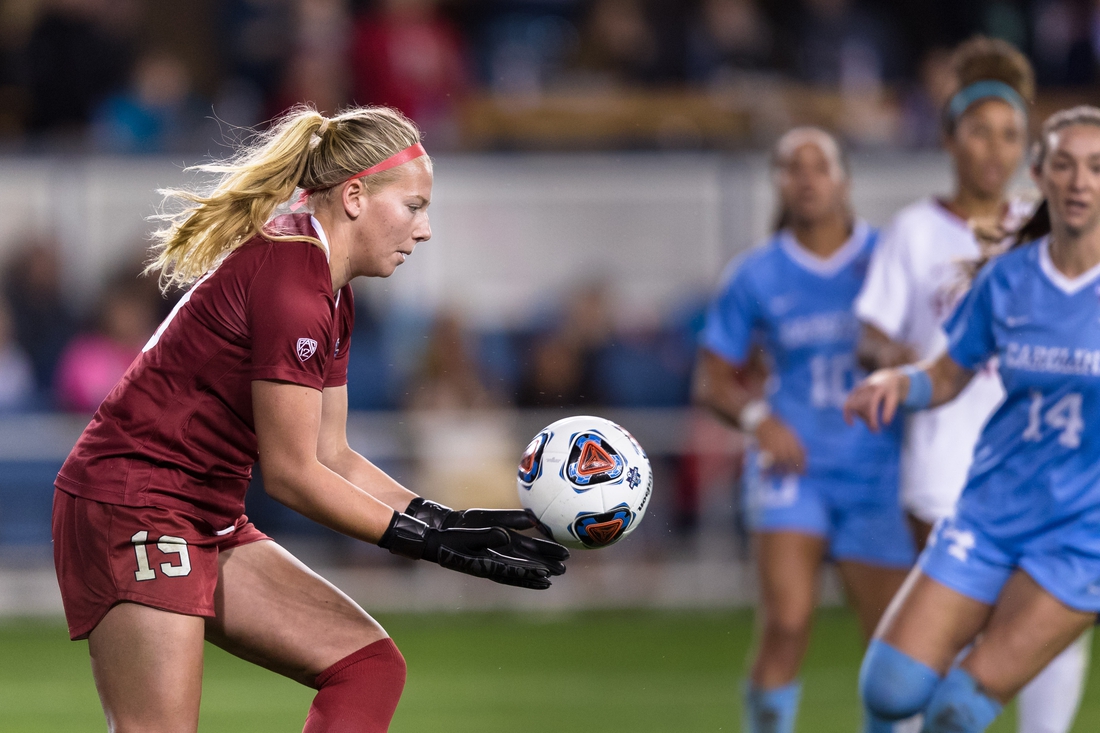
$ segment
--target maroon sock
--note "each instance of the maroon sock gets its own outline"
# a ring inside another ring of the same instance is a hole
[[[391,639],[387,638],[371,644],[342,659],[318,675],[315,682],[319,690],[309,711],[302,733],[386,733],[402,692],[406,677],[406,666],[403,657]]]

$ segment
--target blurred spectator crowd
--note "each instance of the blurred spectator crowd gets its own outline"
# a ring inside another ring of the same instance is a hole
[[[50,241],[29,241],[15,251],[3,272],[3,291],[0,300],[0,414],[56,409],[87,413],[95,410],[148,340],[167,307],[154,280],[135,276],[141,270],[137,263],[120,271],[105,284],[96,305],[84,316],[66,297],[61,278],[61,265],[56,247]]]
[[[531,322],[508,329],[471,328],[455,311],[415,312],[392,307],[384,313],[367,297],[359,297],[349,365],[348,402],[352,410],[402,411],[413,427],[413,453],[384,465],[415,484],[431,487],[433,499],[459,505],[512,506],[515,500],[514,468],[518,445],[503,411],[516,408],[599,414],[607,408],[688,408],[690,381],[704,303],[687,303],[648,325],[616,326],[604,284],[594,281],[564,296]],[[93,308],[81,310],[66,297],[57,246],[49,241],[31,240],[19,245],[3,270],[0,303],[0,420],[35,413],[67,412],[83,416],[92,413],[120,379],[174,303],[162,296],[154,278],[140,276],[141,263],[131,262],[106,281]],[[678,454],[659,453],[650,457],[672,490],[665,499],[668,526],[680,533],[696,527],[706,488],[718,486],[723,497],[732,480],[741,443],[735,434],[695,413],[682,434],[667,442],[680,446]],[[262,517],[267,527],[304,535],[318,534],[318,528],[256,492],[249,494],[250,515]]]
[[[573,293],[531,323],[519,328],[489,330],[469,328],[457,313],[380,312],[368,296],[359,298],[349,375],[349,407],[361,410],[406,409],[439,412],[501,408],[670,407],[687,405],[696,332],[701,322],[702,305],[685,307],[662,322],[626,330],[614,327],[603,287],[594,282]],[[65,295],[57,249],[50,241],[30,241],[17,248],[3,272],[3,295],[0,299],[0,414],[59,410],[91,414],[118,381],[174,303],[160,294],[155,278],[140,277],[141,263],[131,263],[106,282],[95,306],[83,314]]]
[[[0,141],[15,150],[81,149],[116,153],[204,153],[297,102],[309,102],[330,113],[349,103],[385,103],[402,109],[423,127],[434,150],[509,146],[504,135],[478,137],[473,131],[497,130],[492,121],[564,95],[605,101],[626,94],[691,93],[726,97],[696,116],[714,116],[731,107],[758,113],[782,86],[839,94],[855,123],[837,125],[854,142],[923,146],[936,144],[936,115],[947,90],[947,48],[978,31],[1009,40],[1029,53],[1046,88],[1089,87],[1100,81],[1100,3],[1096,0],[561,0],[37,0],[1,0],[0,5]],[[699,121],[671,114],[652,140],[683,146],[708,144]],[[728,129],[758,143],[751,120]],[[678,97],[668,104],[688,111],[692,105]]]
[[[687,303],[655,322],[627,327],[616,325],[604,284],[593,281],[568,294],[523,326],[493,329],[473,328],[454,311],[416,312],[393,306],[383,312],[366,293],[356,299],[357,312],[349,365],[348,402],[352,410],[400,411],[413,428],[411,454],[388,458],[387,468],[417,485],[431,487],[433,498],[457,505],[513,506],[515,499],[514,469],[518,446],[506,412],[513,408],[600,414],[605,408],[686,408],[703,302]],[[0,277],[0,417],[18,420],[29,413],[91,414],[118,382],[175,302],[162,296],[154,278],[140,276],[142,263],[134,261],[120,268],[104,284],[93,308],[81,308],[66,296],[58,247],[49,240],[27,240],[15,248]],[[735,434],[696,414],[682,435],[670,440],[683,453],[652,455],[653,463],[673,489],[666,498],[669,526],[683,532],[697,526],[705,486],[730,486],[740,444]],[[266,527],[303,535],[318,535],[319,529],[255,491],[249,495],[250,515],[263,517]],[[33,491],[12,479],[0,486],[19,501],[40,497],[43,476],[57,469],[51,464],[32,476]],[[0,531],[0,546],[13,533],[10,517]]]

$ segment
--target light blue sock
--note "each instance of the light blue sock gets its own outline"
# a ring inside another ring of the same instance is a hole
[[[862,665],[859,669],[859,696],[864,702],[864,714],[870,724],[880,721],[899,721],[921,712],[931,699],[939,682],[939,677],[935,670],[877,638],[869,645]],[[888,730],[868,727],[868,731]]]
[[[864,724],[863,733],[918,733],[922,722],[919,715],[899,721],[889,720],[876,716],[864,710]]]
[[[922,733],[980,733],[988,727],[1002,710],[1002,705],[984,693],[970,674],[959,668],[954,668],[946,676],[937,688],[925,711],[925,720]]]
[[[793,733],[800,698],[801,686],[799,682],[793,682],[785,686],[770,690],[762,690],[746,684],[744,714],[744,730],[748,733]]]
[[[859,683],[861,696],[868,725],[875,724],[879,721],[900,721],[921,712],[930,701],[941,680],[940,675],[927,666],[879,639],[874,639],[869,646],[861,667]],[[887,730],[886,728],[866,728],[870,731]]]
[[[880,718],[864,710],[864,722],[863,733],[893,733],[895,722]]]

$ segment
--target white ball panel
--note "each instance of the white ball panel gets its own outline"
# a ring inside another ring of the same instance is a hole
[[[552,531],[555,540],[571,548],[586,549],[584,545],[568,530],[579,513],[599,513],[604,511],[602,494],[598,488],[581,493],[574,492],[570,487],[559,493],[544,514],[540,517],[540,521]]]
[[[576,416],[557,421],[543,430],[551,436],[542,450],[542,471],[530,486],[519,480],[519,492],[522,505],[532,510],[558,541],[571,547],[586,548],[614,542],[633,531],[640,521],[648,505],[652,487],[652,469],[641,447],[624,429],[602,418],[587,416]],[[581,433],[596,433],[613,455],[609,455],[618,468],[577,477],[578,485],[564,474],[570,458],[574,437]],[[587,535],[590,545],[583,545],[570,530],[579,515],[603,514],[624,503],[633,516],[620,536],[615,535],[621,518],[607,517],[598,522],[590,520],[585,524],[592,529]],[[589,477],[592,482],[587,488],[583,479]],[[607,474],[622,473],[609,480]]]

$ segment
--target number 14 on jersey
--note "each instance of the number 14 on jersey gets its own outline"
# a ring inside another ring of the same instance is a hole
[[[1066,394],[1048,407],[1045,397],[1040,390],[1033,390],[1031,396],[1028,424],[1021,437],[1024,441],[1033,442],[1042,441],[1044,434],[1044,426],[1059,432],[1058,441],[1062,446],[1072,449],[1079,449],[1084,425],[1082,414],[1082,394],[1074,392]]]

